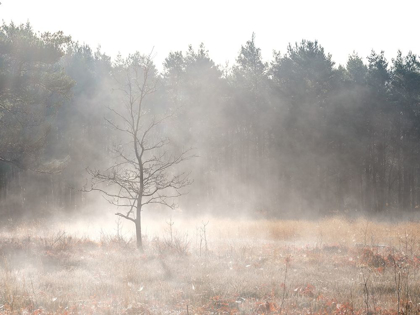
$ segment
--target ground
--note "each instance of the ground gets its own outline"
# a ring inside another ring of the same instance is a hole
[[[169,224],[153,235],[145,235],[145,253],[138,252],[133,241],[120,233],[102,233],[99,238],[82,237],[63,230],[46,230],[37,224],[4,229],[0,236],[0,314],[398,314],[418,314],[420,310],[420,223],[405,223],[393,224],[337,218],[314,221],[224,220],[217,219],[198,220],[184,224],[175,220],[171,232]]]

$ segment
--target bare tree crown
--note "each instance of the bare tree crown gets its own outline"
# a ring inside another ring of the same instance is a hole
[[[134,222],[136,221],[135,210],[140,211],[146,205],[158,204],[172,208],[176,208],[175,199],[183,194],[183,188],[191,184],[188,172],[178,172],[178,165],[194,156],[191,149],[182,150],[171,148],[169,138],[164,135],[163,128],[168,121],[175,116],[176,110],[168,110],[159,114],[159,110],[153,107],[153,95],[156,90],[157,82],[156,72],[150,57],[137,54],[130,57],[118,67],[118,71],[115,76],[122,106],[110,109],[113,118],[106,118],[107,123],[114,129],[120,133],[120,142],[113,149],[115,160],[109,168],[103,171],[89,169],[88,171],[92,178],[91,186],[87,191],[100,191],[110,203],[119,207],[127,207],[126,211],[115,213],[117,215]]]

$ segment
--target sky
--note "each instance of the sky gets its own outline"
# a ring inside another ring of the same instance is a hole
[[[154,61],[160,67],[170,51],[187,50],[190,44],[196,49],[202,41],[208,50],[211,58],[219,65],[233,64],[241,48],[255,31],[256,45],[261,48],[264,61],[271,61],[274,50],[285,53],[289,43],[299,42],[303,39],[318,41],[332,57],[336,64],[345,64],[350,54],[355,51],[362,57],[367,57],[372,49],[379,52],[383,49],[388,59],[395,57],[398,49],[405,54],[409,51],[420,54],[420,42],[417,36],[420,1],[408,0],[391,1],[363,0],[344,1],[338,0],[294,0],[282,1],[214,0],[210,1],[192,0],[121,0],[117,1],[75,0],[70,1],[50,0],[1,0],[0,17],[6,24],[12,21],[17,24],[30,22],[35,31],[62,31],[81,43],[85,43],[95,49],[100,45],[102,51],[114,58],[120,53],[125,56],[136,51],[147,54],[153,50]]]

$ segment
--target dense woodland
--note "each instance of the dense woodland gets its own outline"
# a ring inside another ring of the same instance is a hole
[[[186,213],[244,214],[274,216],[323,215],[333,213],[369,213],[373,214],[416,210],[420,203],[420,63],[415,53],[399,54],[395,59],[387,60],[384,53],[372,51],[368,57],[350,54],[346,65],[335,65],[333,58],[318,42],[304,40],[290,45],[282,52],[276,52],[268,63],[263,61],[254,35],[239,49],[235,64],[223,67],[215,64],[204,45],[170,53],[162,66],[153,66],[151,74],[156,85],[154,95],[147,100],[155,112],[176,108],[178,113],[159,131],[171,140],[173,150],[193,148],[197,157],[182,166],[194,180],[186,195],[178,200],[179,205]],[[3,24],[0,31],[0,211],[3,218],[49,215],[59,211],[81,211],[90,203],[101,197],[97,194],[84,192],[83,188],[89,180],[89,169],[108,165],[114,158],[113,149],[123,141],[110,125],[113,120],[112,109],[121,106],[118,92],[121,85],[121,71],[131,67],[145,56],[139,53],[113,60],[104,53],[81,44],[59,32],[39,34],[28,25]]]

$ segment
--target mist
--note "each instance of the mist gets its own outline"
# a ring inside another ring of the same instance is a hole
[[[29,23],[22,25],[9,24],[0,27],[0,253],[4,261],[1,270],[6,289],[0,289],[0,314],[31,313],[84,314],[95,307],[98,314],[162,314],[167,311],[176,314],[278,314],[303,312],[337,314],[353,311],[370,315],[385,309],[389,314],[414,313],[418,307],[419,255],[418,224],[420,201],[420,63],[415,53],[389,52],[397,57],[388,60],[385,53],[373,51],[366,57],[352,51],[345,65],[338,65],[320,42],[298,39],[264,62],[256,33],[238,49],[236,61],[231,65],[217,65],[204,44],[170,52],[161,66],[154,63],[155,50],[111,58],[106,52],[80,43],[63,32],[38,34]],[[341,292],[335,283],[344,275],[348,276]],[[75,277],[61,286],[57,277]],[[161,290],[171,293],[162,297]]]

